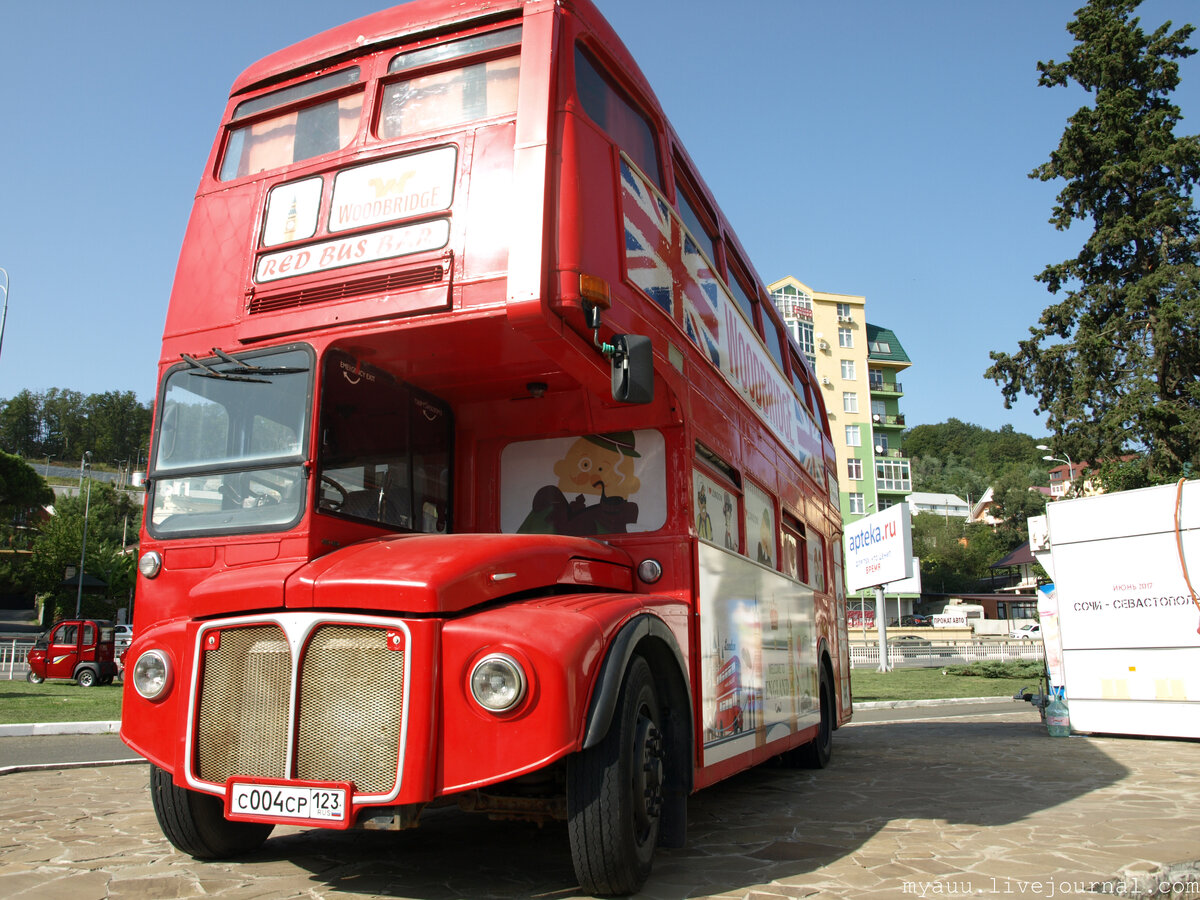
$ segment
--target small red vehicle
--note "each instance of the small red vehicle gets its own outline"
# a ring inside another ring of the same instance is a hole
[[[100,684],[111,684],[119,672],[115,657],[114,623],[107,620],[85,619],[68,619],[57,623],[37,640],[27,656],[29,668],[27,680],[37,685],[48,679],[62,679],[75,680],[82,688]]]

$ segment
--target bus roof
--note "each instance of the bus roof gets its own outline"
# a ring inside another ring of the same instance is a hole
[[[376,46],[383,46],[439,30],[447,26],[501,19],[515,15],[522,7],[532,4],[545,5],[548,0],[412,0],[332,28],[269,55],[250,66],[239,75],[231,89],[231,96],[303,73],[344,57],[359,55]]]

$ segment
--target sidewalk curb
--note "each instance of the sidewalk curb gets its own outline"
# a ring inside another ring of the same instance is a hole
[[[81,768],[95,768],[148,763],[144,758],[137,757],[128,759],[67,762],[19,765],[0,767],[0,777],[13,774],[36,771],[42,771],[63,770]]]
[[[955,698],[920,700],[905,700],[854,702],[852,707],[856,710],[887,709],[895,709],[962,704],[973,704],[995,702],[1011,703],[1015,702],[1011,696],[991,696],[989,697]]]
[[[120,727],[120,720],[110,721],[36,723],[0,724],[0,737],[16,737],[40,735],[73,734],[116,734]]]

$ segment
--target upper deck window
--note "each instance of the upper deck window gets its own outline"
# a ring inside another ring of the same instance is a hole
[[[695,239],[701,244],[701,248],[711,263],[716,264],[715,240],[712,233],[701,218],[686,191],[681,187],[677,192],[679,209],[685,224]]]
[[[778,366],[781,372],[785,372],[782,343],[774,323],[766,313],[765,307],[763,313],[763,324],[765,341],[768,351]]]
[[[389,64],[389,73],[405,72],[433,65],[440,66],[436,71],[389,84],[385,87],[379,127],[380,138],[392,138],[459,125],[481,119],[514,114],[517,106],[519,59],[515,54],[522,30],[517,26],[399,54]],[[448,69],[440,65],[456,59],[507,52],[500,58],[479,59],[466,65]]]
[[[343,148],[350,143],[357,131],[364,93],[360,90],[303,107],[289,109],[230,130],[218,178],[224,181],[282,167]],[[345,69],[241,102],[233,112],[233,120],[238,121],[278,107],[282,107],[358,83],[361,77],[358,66]]]
[[[648,177],[661,189],[662,183],[658,152],[653,129],[648,118],[610,82],[586,53],[577,45],[575,56],[576,87],[580,101],[588,117],[605,131]]]
[[[751,292],[747,291],[738,277],[731,272],[729,280],[729,286],[738,305],[742,310],[752,329],[756,329],[754,306],[755,302],[751,297]]]

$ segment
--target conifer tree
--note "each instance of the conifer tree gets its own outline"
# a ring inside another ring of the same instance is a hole
[[[987,376],[998,383],[1009,406],[1021,392],[1032,396],[1058,439],[1055,447],[1079,459],[1110,457],[1129,450],[1145,452],[1148,468],[1159,478],[1177,474],[1200,461],[1200,224],[1191,199],[1200,169],[1200,138],[1174,135],[1181,111],[1169,98],[1180,82],[1179,62],[1196,52],[1186,44],[1194,29],[1190,24],[1173,31],[1170,21],[1146,35],[1134,13],[1141,0],[1091,0],[1066,27],[1077,42],[1064,62],[1038,62],[1039,84],[1048,88],[1076,83],[1093,99],[1070,117],[1057,149],[1029,177],[1045,181],[1064,180],[1050,222],[1061,231],[1080,221],[1093,229],[1075,258],[1047,266],[1037,277],[1056,298],[1013,354],[993,350]]]

